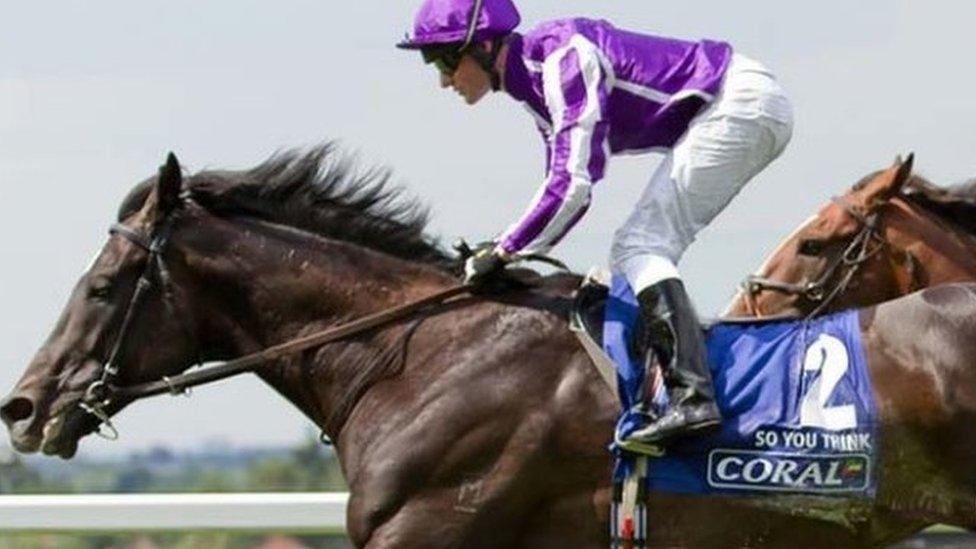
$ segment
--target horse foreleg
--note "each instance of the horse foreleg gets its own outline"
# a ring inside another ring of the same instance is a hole
[[[535,506],[530,510],[523,501],[481,500],[477,486],[461,485],[435,490],[428,490],[411,498],[399,510],[371,532],[366,543],[359,546],[369,549],[445,549],[449,548],[488,549],[503,547],[531,547],[535,549],[574,547],[607,547],[606,538],[599,544],[578,543],[581,534],[578,508],[572,504],[573,512],[566,513],[562,506]],[[549,529],[562,534],[547,539]],[[528,537],[539,541],[531,544],[524,543]],[[531,520],[534,515],[543,520]],[[545,531],[542,536],[535,535]]]
[[[523,547],[527,549],[555,548],[606,549],[610,544],[608,525],[609,517],[610,489],[589,491],[576,494],[568,494],[535,507],[526,518],[523,534],[515,547]]]
[[[541,549],[604,549],[610,545],[604,518],[594,513],[594,494],[590,492],[563,497],[522,510],[521,516],[513,520],[509,509],[498,512],[488,509],[482,513],[456,505],[445,505],[446,501],[434,496],[409,502],[401,511],[373,532],[364,548],[369,549],[413,548],[436,549],[442,548],[491,549],[502,547]]]
[[[505,546],[496,544],[502,539],[484,540],[484,544],[471,543],[472,522],[477,517],[463,509],[456,509],[453,503],[454,496],[443,494],[431,494],[412,498],[392,516],[369,534],[367,542],[358,546],[367,549],[442,549],[465,547],[480,547]]]

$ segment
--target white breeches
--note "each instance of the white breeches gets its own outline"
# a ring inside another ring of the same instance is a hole
[[[792,136],[793,116],[790,101],[768,70],[759,63],[734,53],[722,90],[712,103],[692,121],[687,132],[661,162],[628,219],[615,233],[611,254],[611,265],[614,271],[624,275],[636,293],[664,279],[678,277],[677,262],[698,233],[722,211],[747,182],[781,154]]]

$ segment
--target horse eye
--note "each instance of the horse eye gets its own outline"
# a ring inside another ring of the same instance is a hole
[[[799,254],[810,256],[817,256],[825,249],[825,241],[811,239],[809,240],[803,240],[799,246]]]
[[[93,281],[90,286],[88,292],[88,297],[96,299],[103,299],[109,296],[112,289],[112,285],[110,281],[104,278],[100,278]]]

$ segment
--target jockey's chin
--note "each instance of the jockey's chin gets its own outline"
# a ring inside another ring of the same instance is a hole
[[[482,88],[478,87],[471,87],[454,83],[448,83],[445,87],[450,87],[469,105],[474,105],[481,101],[486,96],[490,90],[490,86]]]
[[[460,92],[465,101],[469,105],[474,105],[481,101],[487,94],[488,90],[480,90],[472,93]]]
[[[491,89],[491,77],[469,56],[465,56],[460,65],[453,75],[441,75],[441,86],[445,88],[449,87],[454,89],[465,101],[469,105],[473,105],[481,101]]]

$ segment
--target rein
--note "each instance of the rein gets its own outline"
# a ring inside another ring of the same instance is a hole
[[[892,246],[879,231],[880,213],[876,211],[865,216],[841,197],[832,197],[832,201],[844,209],[846,213],[858,221],[862,228],[849,243],[847,247],[820,277],[814,281],[803,283],[792,283],[774,280],[757,275],[748,275],[741,285],[747,303],[757,316],[763,316],[754,301],[756,295],[764,291],[773,291],[800,296],[817,305],[805,318],[812,318],[823,312],[840,294],[846,290],[862,266],[883,248]],[[910,251],[902,250],[906,258],[909,274],[913,283],[915,277],[917,261]],[[833,287],[828,285],[843,268],[843,273]],[[872,242],[877,243],[872,248]]]
[[[372,329],[380,327],[422,311],[436,305],[443,305],[450,302],[459,296],[471,294],[472,285],[463,285],[451,288],[417,300],[302,337],[217,365],[202,368],[196,371],[170,377],[164,377],[158,381],[112,388],[113,395],[128,399],[139,399],[167,393],[177,395],[182,394],[191,388],[253,371],[263,364],[313,348],[361,334]]]
[[[124,314],[120,329],[108,358],[98,378],[87,387],[79,404],[80,408],[100,421],[98,435],[111,440],[118,439],[118,431],[111,422],[109,409],[117,400],[132,401],[168,393],[173,395],[188,394],[191,388],[255,371],[264,364],[304,351],[358,335],[389,324],[434,307],[452,303],[462,296],[471,296],[480,293],[476,284],[459,285],[396,307],[365,316],[309,335],[304,336],[222,363],[174,376],[164,376],[156,381],[130,385],[120,385],[116,383],[119,373],[117,362],[137,310],[153,285],[153,274],[157,273],[162,285],[164,306],[172,308],[169,298],[170,278],[163,255],[178,215],[170,215],[150,239],[136,231],[119,223],[113,224],[109,231],[111,236],[119,236],[148,252],[148,259]],[[569,269],[557,260],[542,256],[521,257],[519,261],[540,261],[562,269]]]

